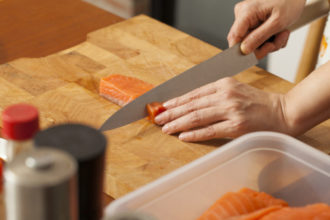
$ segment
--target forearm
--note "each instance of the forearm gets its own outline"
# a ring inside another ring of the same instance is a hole
[[[300,83],[296,86],[284,96],[284,100],[283,111],[286,122],[289,128],[289,133],[293,135],[297,135],[304,132],[323,121],[330,118],[330,61],[325,64],[319,68],[314,71]]]

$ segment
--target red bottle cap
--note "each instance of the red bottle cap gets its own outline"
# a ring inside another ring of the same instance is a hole
[[[39,117],[38,110],[33,106],[26,104],[15,104],[17,105],[12,105],[8,107],[3,111],[2,116],[3,125],[2,134],[4,138],[12,140],[19,140],[17,141],[31,139],[36,133],[39,129]]]

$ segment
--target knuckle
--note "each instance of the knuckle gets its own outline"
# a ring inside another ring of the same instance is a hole
[[[192,100],[199,97],[200,95],[200,89],[195,89],[197,90],[192,91],[189,97],[189,100]]]
[[[245,49],[243,50],[247,52],[247,53],[251,51],[251,52],[255,50],[258,46],[259,42],[262,42],[262,36],[254,33],[249,34],[245,40],[244,47]]]
[[[248,6],[246,2],[242,1],[238,3],[234,6],[234,11],[235,15],[239,15],[241,11],[244,11],[242,10],[247,9]]]
[[[175,114],[174,110],[168,110],[162,113],[164,116],[163,116],[166,120],[170,120],[170,121],[174,119],[175,119]]]
[[[181,111],[177,113],[180,115],[183,115],[179,113],[181,112],[182,113],[184,112],[186,114],[193,112],[197,107],[196,107],[197,105],[196,100],[193,100],[189,102],[185,104],[184,104],[180,110]]]
[[[178,106],[180,104],[181,100],[181,98],[177,98],[173,100],[173,106]]]
[[[187,110],[188,112],[192,112],[196,109],[197,105],[197,101],[195,100],[193,100],[188,103],[187,104]]]
[[[214,127],[212,126],[208,126],[210,127],[206,127],[206,129],[205,136],[209,139],[217,137],[216,136],[216,131]]]
[[[259,34],[255,32],[252,32],[246,39],[246,41],[245,46],[247,50],[253,50],[255,46],[256,48],[258,44],[260,42],[261,42],[264,36]]]
[[[248,125],[248,121],[246,117],[242,116],[240,116],[235,119],[237,120],[234,120],[232,124],[232,128],[239,133],[242,134],[247,132]]]
[[[279,13],[275,13],[273,16],[272,20],[273,28],[278,29],[283,29],[285,26],[284,19],[282,19],[282,15],[281,17]]]
[[[233,85],[235,81],[232,77],[225,77],[221,79],[220,78],[221,83],[225,84],[226,85]]]
[[[234,90],[230,88],[226,89],[224,92],[223,90],[223,96],[222,94],[223,98],[223,99],[228,100],[230,100],[235,97],[235,90]]]
[[[283,47],[283,43],[279,43],[281,44],[275,44],[274,50],[272,51],[276,51],[282,48]]]
[[[231,112],[240,112],[242,106],[240,102],[238,101],[234,101],[230,103],[228,111],[229,110]]]
[[[234,11],[235,15],[238,15],[240,11],[242,6],[241,7],[242,3],[243,2],[241,2],[237,3],[234,7]]]
[[[195,125],[197,125],[201,123],[202,122],[202,118],[200,113],[197,111],[193,111],[191,114],[191,122]]]

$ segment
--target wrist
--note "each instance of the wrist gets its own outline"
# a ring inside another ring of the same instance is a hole
[[[282,112],[285,129],[285,133],[286,133],[292,136],[296,136],[303,132],[305,127],[302,119],[299,115],[299,111],[296,111],[296,107],[294,106],[290,100],[290,98],[291,98],[289,94],[284,94],[286,95],[282,95],[281,100],[280,98]]]
[[[275,122],[277,131],[291,135],[293,135],[294,128],[294,124],[292,123],[290,115],[288,115],[287,106],[287,99],[285,95],[281,94],[272,94],[272,110],[273,108],[275,112],[273,113],[276,115],[276,119],[277,121]]]

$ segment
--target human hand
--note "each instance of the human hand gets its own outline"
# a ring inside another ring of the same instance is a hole
[[[254,51],[258,59],[261,59],[269,53],[277,50],[283,47],[285,47],[289,37],[290,32],[286,28],[295,22],[300,16],[304,8],[306,0],[247,0],[237,3],[234,11],[235,13],[235,20],[228,34],[227,39],[230,47],[242,41],[241,49],[244,54],[248,54]],[[275,38],[271,41],[266,41],[273,36]]]
[[[279,131],[288,133],[288,128],[286,125],[283,109],[284,96],[280,94],[268,93],[239,82],[232,78],[227,77],[197,89],[182,96],[168,101],[162,104],[168,109],[156,117],[155,120],[157,124],[164,125],[162,129],[163,133],[171,134],[181,132],[179,139],[185,141],[199,141],[226,137],[233,138],[252,131],[264,130]]]

